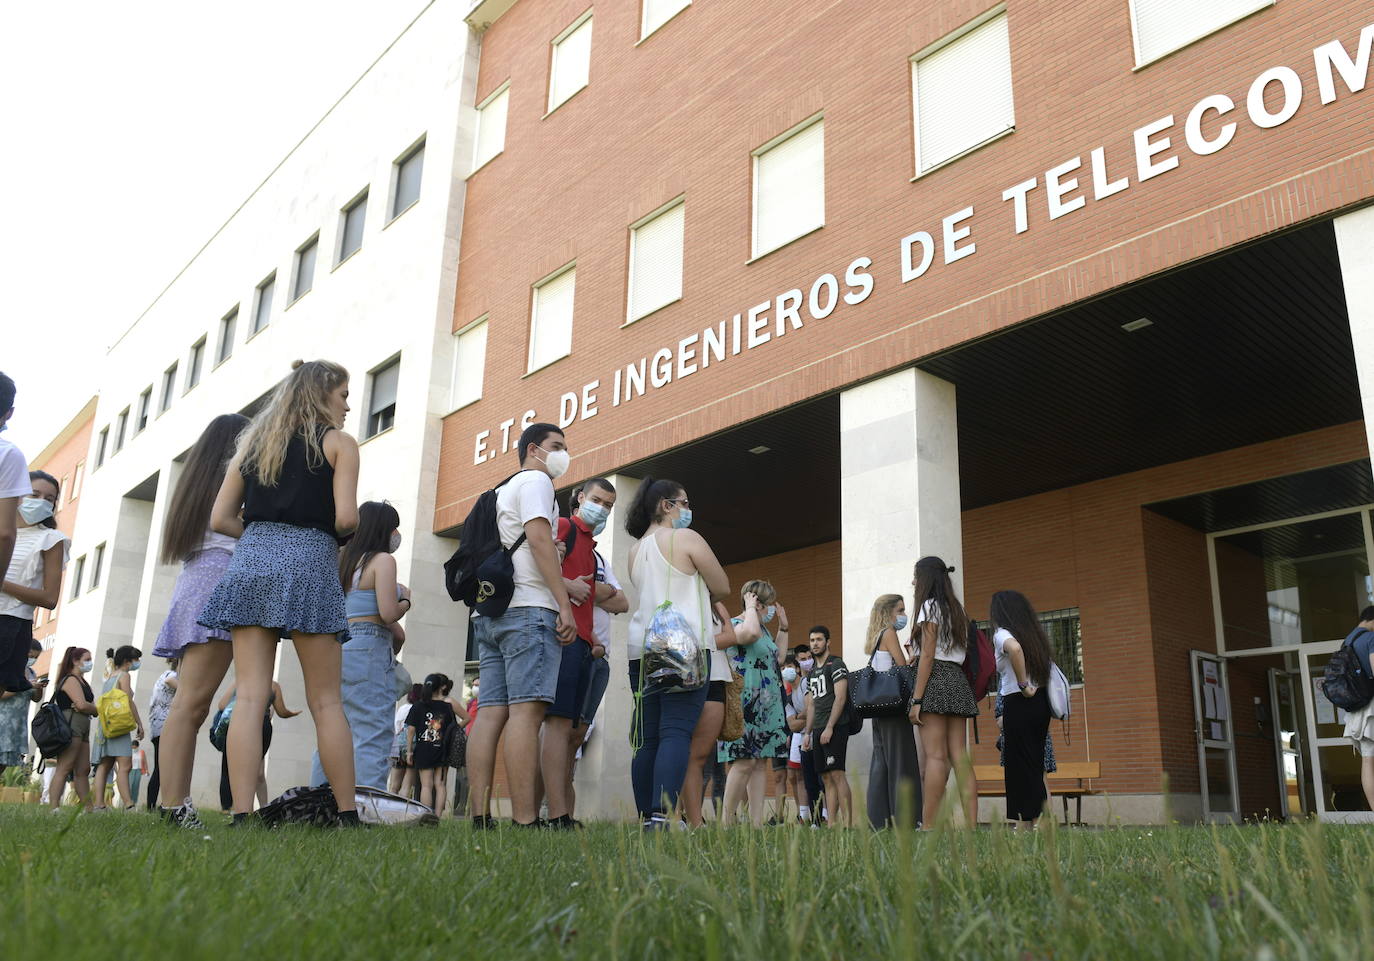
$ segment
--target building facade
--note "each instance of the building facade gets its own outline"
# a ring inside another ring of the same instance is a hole
[[[415,595],[402,659],[417,676],[436,670],[461,674],[464,648],[442,583],[441,566],[455,544],[432,533],[440,416],[447,412],[451,357],[451,320],[466,159],[472,138],[460,106],[473,95],[475,42],[464,25],[462,0],[435,0],[385,50],[111,347],[100,381],[81,499],[82,517],[64,590],[61,641],[97,650],[97,683],[105,650],[130,642],[147,654],[134,691],[144,708],[161,665],[150,657],[180,567],[159,562],[164,519],[186,454],[212,417],[231,411],[253,412],[297,358],[326,357],[351,371],[351,412],[344,427],[361,441],[360,500],[388,499],[402,516],[403,543],[397,554],[400,576]],[[266,770],[273,792],[308,781],[316,734],[308,713],[278,723]],[[196,800],[216,807],[219,756],[202,744],[192,785]],[[277,672],[290,707],[305,709],[299,664],[285,644]]]
[[[746,5],[680,0],[590,6],[586,0],[487,0],[469,5],[481,52],[470,108],[476,119],[453,313],[454,409],[443,420],[432,531],[453,536],[479,493],[515,469],[514,442],[523,424],[542,419],[564,425],[573,460],[564,484],[613,475],[623,503],[643,476],[672,477],[688,487],[699,528],[740,585],[748,576],[772,579],[794,625],[829,624],[853,666],[873,599],[909,589],[914,560],[927,553],[947,558],[971,613],[983,618],[995,589],[1021,589],[1043,613],[1075,691],[1072,723],[1053,729],[1059,760],[1101,763],[1085,813],[1092,821],[1363,815],[1357,762],[1313,680],[1372,595],[1370,429],[1374,387],[1374,142],[1369,123],[1374,2],[1122,0]],[[624,645],[616,645],[600,740],[588,752],[580,801],[609,814],[628,808]],[[621,573],[629,542],[615,516],[600,545]],[[991,717],[984,717],[976,761],[996,763]],[[868,755],[851,749],[851,772],[862,786]]]

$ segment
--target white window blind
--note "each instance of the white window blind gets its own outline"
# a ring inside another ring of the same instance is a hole
[[[630,265],[628,320],[633,321],[681,298],[682,285],[685,203],[680,203],[654,216],[632,230]]]
[[[690,4],[691,0],[643,0],[643,11],[641,39],[650,35],[680,11]]]
[[[455,335],[455,348],[451,397],[451,405],[454,409],[479,399],[482,392],[487,333],[487,321],[480,321]]]
[[[343,219],[339,255],[340,263],[361,248],[365,223],[368,195],[366,190],[343,211]]]
[[[1014,127],[1013,94],[1007,14],[1001,13],[913,62],[913,97],[915,105],[917,172],[926,172]]]
[[[552,68],[550,82],[548,111],[552,111],[588,84],[592,31],[592,18],[588,17],[554,44]]]
[[[570,353],[571,347],[576,269],[569,269],[535,288],[531,324],[529,370],[534,371]]]
[[[373,372],[368,409],[369,413],[366,428],[366,437],[371,437],[394,426],[399,375],[400,358]]]
[[[395,187],[391,210],[391,218],[397,217],[419,199],[424,158],[424,143],[421,143],[396,164]]]
[[[275,274],[272,274],[258,286],[253,321],[253,334],[258,333],[268,325],[270,319],[275,282]]]
[[[293,301],[299,298],[312,289],[314,272],[318,247],[318,235],[299,249],[296,253],[296,273],[292,296]]]
[[[756,155],[755,162],[755,214],[753,255],[758,256],[777,248],[824,224],[824,173],[823,122],[819,120]]]
[[[1137,65],[1143,65],[1181,48],[1258,10],[1273,5],[1276,0],[1132,0],[1131,7]]]
[[[472,170],[477,170],[503,151],[508,107],[509,88],[507,87],[487,100],[478,110],[478,123]]]

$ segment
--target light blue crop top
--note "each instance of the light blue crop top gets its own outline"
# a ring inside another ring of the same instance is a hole
[[[351,618],[380,615],[375,589],[361,589],[356,586],[345,595],[346,617]],[[398,584],[397,591],[397,600],[401,598],[401,592]],[[355,585],[361,576],[355,576]]]

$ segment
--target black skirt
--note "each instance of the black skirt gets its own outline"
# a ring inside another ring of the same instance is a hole
[[[950,716],[973,717],[979,715],[978,706],[961,665],[948,661],[937,659],[933,662],[931,673],[922,698],[922,712]]]

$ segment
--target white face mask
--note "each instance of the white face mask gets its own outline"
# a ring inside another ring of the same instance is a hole
[[[564,474],[570,466],[570,454],[567,450],[545,451],[541,446],[539,449],[547,455],[544,461],[547,471],[551,479],[556,479]]]
[[[27,660],[27,665],[30,669],[36,664],[37,658],[35,657],[29,657]]]
[[[88,673],[92,668],[93,662],[89,660],[82,661],[79,666],[81,673]]]
[[[814,660],[810,658],[806,658],[804,659],[799,659],[798,663],[800,668],[804,671],[810,671],[814,665]]]
[[[402,536],[398,530],[392,533],[389,543],[389,552],[394,553],[398,550],[402,542]]]

